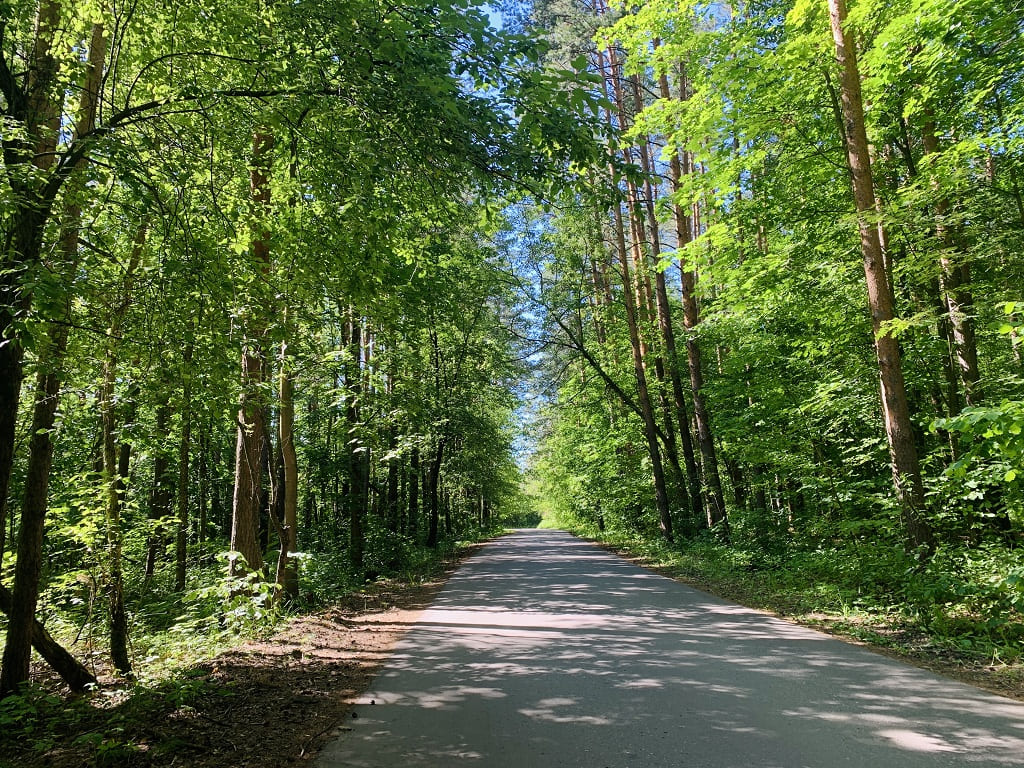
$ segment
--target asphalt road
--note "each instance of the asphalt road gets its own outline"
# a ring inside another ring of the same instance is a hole
[[[640,568],[562,532],[528,530],[498,539],[464,564],[397,647],[395,653],[356,708],[357,718],[344,724],[352,729],[330,744],[319,757],[319,768],[454,766],[624,768],[682,767],[689,768],[914,768],[918,766],[1024,766],[1024,705],[880,656],[865,649],[710,596]]]

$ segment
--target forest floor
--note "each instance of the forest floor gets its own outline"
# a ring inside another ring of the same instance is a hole
[[[74,706],[75,716],[54,718],[62,732],[47,732],[45,744],[32,734],[11,744],[0,735],[0,768],[79,768],[83,766],[233,768],[276,768],[308,764],[326,741],[344,730],[354,698],[366,688],[400,636],[431,601],[457,565],[477,549],[478,545],[462,549],[456,558],[445,563],[444,571],[423,582],[386,581],[369,585],[324,611],[292,620],[268,638],[242,644],[155,687],[126,688],[109,676],[100,675],[101,690],[88,698],[88,706]]]

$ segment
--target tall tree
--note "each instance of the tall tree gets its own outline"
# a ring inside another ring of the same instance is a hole
[[[906,392],[898,340],[893,332],[892,323],[895,318],[895,303],[886,269],[878,228],[871,220],[876,204],[868,140],[864,120],[860,74],[853,40],[847,28],[847,12],[845,0],[829,0],[830,19],[837,60],[841,71],[841,97],[844,119],[844,138],[854,200],[858,215],[858,225],[879,373],[879,380],[895,490],[901,506],[910,546],[931,548],[934,544],[933,535],[925,518],[924,487]]]

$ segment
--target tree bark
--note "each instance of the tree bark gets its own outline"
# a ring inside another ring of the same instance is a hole
[[[940,286],[951,332],[955,356],[955,361],[964,398],[968,405],[978,405],[982,399],[977,348],[973,316],[973,297],[969,288],[970,280],[970,264],[958,242],[955,230],[947,221],[951,207],[948,198],[942,197],[935,204],[935,233],[940,245]],[[934,122],[927,120],[922,131],[922,142],[925,154],[934,155],[939,152],[939,143]]]
[[[638,320],[638,310],[633,285],[621,206],[617,202],[613,207],[614,244],[622,278],[622,293],[637,388],[637,402],[641,414],[654,483],[655,499],[661,533],[669,541],[673,541],[671,514],[658,438],[658,430],[652,407],[646,374],[643,351]],[[609,79],[616,96],[616,103],[621,117],[624,113],[620,87],[618,82],[619,72],[615,56],[610,53],[608,70],[603,81],[604,92],[607,99]],[[609,171],[611,180],[617,181],[617,175],[613,166]],[[599,52],[599,64],[604,70],[604,56]],[[611,127],[612,117],[609,111],[607,121]]]
[[[417,533],[419,520],[420,492],[420,452],[418,446],[411,448],[408,473],[408,513],[407,528],[409,535],[415,537]]]
[[[149,518],[153,521],[154,529],[149,537],[144,574],[144,578],[148,580],[154,575],[158,552],[165,546],[165,528],[173,503],[173,476],[170,469],[170,459],[167,448],[170,438],[168,425],[171,417],[171,408],[169,402],[163,402],[157,405],[156,418],[156,435],[158,444],[153,460],[153,487],[150,496],[150,505]],[[166,397],[169,393],[163,389],[162,394]]]
[[[72,691],[79,693],[87,691],[89,687],[97,684],[97,679],[87,668],[71,655],[66,649],[56,642],[42,624],[33,617],[32,622],[31,645],[69,687]],[[13,609],[13,598],[7,588],[0,585],[0,611],[9,616]]]
[[[42,549],[45,519],[47,508],[48,484],[53,452],[51,435],[58,403],[60,376],[55,369],[38,374],[29,448],[29,457],[18,537],[10,610],[6,611],[9,620],[0,676],[0,697],[15,692],[29,677],[32,642],[42,563]],[[60,346],[66,345],[66,330],[63,339],[50,341],[58,346],[56,357],[62,357]]]
[[[686,469],[690,505],[695,520],[700,520],[703,515],[704,506],[699,474],[690,428],[690,420],[683,390],[679,359],[664,271],[656,265],[655,288],[658,324],[664,343],[676,414]],[[654,189],[650,179],[654,169],[651,159],[649,141],[645,140],[642,149],[646,178],[647,216],[652,231],[656,233],[657,221],[655,213]],[[673,193],[678,192],[681,178],[681,171],[678,152],[673,150],[670,160],[670,180]],[[689,222],[679,216],[680,205],[673,205],[677,235],[682,243],[689,242]],[[671,98],[667,76],[663,74],[659,78],[660,96],[666,99]],[[653,241],[654,258],[659,260],[661,251],[660,238]],[[636,99],[639,105],[639,86],[636,84]]]
[[[117,341],[121,337],[124,315],[131,303],[134,277],[140,262],[148,227],[144,222],[139,228],[124,275],[120,301],[110,308],[111,320],[107,334],[108,340],[103,367],[100,397],[103,467],[102,476],[105,498],[105,513],[107,548],[106,574],[110,628],[111,659],[116,669],[124,675],[131,674],[131,664],[128,652],[128,628],[123,591],[121,513],[127,486],[130,446],[125,440],[118,445],[118,431],[115,401],[115,386],[119,377]]]
[[[293,599],[298,597],[299,592],[298,571],[293,554],[298,550],[297,539],[297,516],[298,478],[297,457],[294,440],[294,375],[286,342],[282,342],[280,353],[279,394],[279,436],[283,474],[283,526],[284,540],[278,566],[277,582],[287,596]]]
[[[930,551],[934,546],[933,532],[923,516],[925,505],[923,484],[906,393],[898,342],[885,326],[895,318],[895,302],[887,276],[877,227],[870,220],[875,210],[875,199],[867,136],[864,122],[859,68],[852,37],[845,28],[847,17],[845,0],[829,0],[830,19],[837,59],[842,73],[841,96],[844,118],[844,138],[854,200],[858,214],[858,225],[879,373],[881,398],[890,453],[894,487],[901,509],[909,546],[916,549],[922,547]]]
[[[671,188],[675,199],[672,207],[676,232],[684,326],[687,331],[685,345],[695,423],[707,489],[705,494],[690,492],[695,516],[710,528],[727,523],[719,469],[710,416],[703,394],[703,378],[700,349],[694,332],[700,321],[698,304],[696,298],[696,272],[686,264],[685,248],[693,239],[695,222],[678,199],[682,191],[682,178],[690,169],[684,167],[678,149],[671,152],[669,167]],[[686,415],[681,380],[673,380],[674,394],[681,418]],[[662,99],[671,99],[671,93],[667,76],[663,73],[659,78],[659,90]],[[685,73],[680,66],[679,79],[679,96],[682,101],[688,98]],[[681,366],[676,352],[674,370],[678,372]],[[692,471],[688,459],[688,473],[697,471],[695,457]],[[685,428],[689,439],[688,421]],[[691,488],[695,485],[690,475]]]
[[[190,341],[183,352],[182,363],[182,395],[181,428],[178,457],[177,505],[177,525],[175,547],[175,590],[184,591],[186,585],[189,518],[188,501],[192,422],[192,377],[191,364],[194,347]]]
[[[436,548],[439,536],[439,496],[438,491],[440,471],[443,461],[445,442],[444,438],[438,438],[431,459],[427,476],[427,484],[425,489],[428,508],[428,532],[426,545],[431,548]]]
[[[31,292],[21,282],[27,268],[39,261],[44,229],[53,203],[53,196],[42,198],[38,186],[12,181],[18,198],[7,249],[0,260],[0,344],[0,572],[5,546],[7,503],[13,466],[21,390],[24,380],[23,359],[24,351],[15,324],[20,314],[28,310],[31,304]],[[25,136],[18,153],[20,162],[45,172],[53,168],[62,97],[54,89],[58,66],[51,51],[60,20],[61,0],[41,0],[38,8],[32,54],[19,105],[8,104],[5,113],[24,124]],[[80,104],[80,122],[94,120],[98,74],[94,81],[90,72],[98,66],[101,70],[104,52],[96,45],[97,39],[102,42],[102,25],[95,25],[88,60],[89,65]]]
[[[40,371],[38,375],[14,577],[8,611],[9,622],[0,675],[0,697],[16,691],[28,678],[32,647],[37,635],[35,615],[38,600],[44,531],[53,451],[52,435],[59,398],[61,368],[68,343],[68,324],[52,326],[47,344],[40,353]],[[17,332],[11,328],[18,314],[28,309],[32,295],[19,283],[23,268],[39,259],[44,227],[50,215],[53,197],[41,198],[36,190],[27,188],[13,226],[14,253],[6,253],[0,267],[0,387],[0,530],[5,531],[6,509],[23,372],[23,350]],[[60,15],[60,2],[44,0],[39,9],[32,64],[26,86],[24,123],[28,140],[34,149],[30,162],[43,172],[53,166],[61,101],[52,91],[57,67],[50,52]],[[93,25],[85,78],[80,98],[76,136],[91,131],[95,123],[100,79],[106,47],[102,24]],[[68,275],[73,274],[78,258],[80,207],[71,195],[62,224],[60,245]],[[69,671],[69,682],[85,680],[55,651],[43,657]],[[0,532],[0,559],[4,548],[4,535]],[[39,635],[44,646],[49,635]],[[70,298],[64,311],[70,316]],[[81,169],[83,160],[73,170]]]
[[[236,443],[235,475],[230,546],[232,551],[240,554],[249,570],[256,572],[263,570],[263,555],[260,543],[260,519],[263,453],[268,448],[264,444],[264,404],[259,389],[265,377],[265,358],[263,347],[265,328],[261,319],[250,318],[241,359],[241,391]],[[270,171],[275,140],[272,134],[257,130],[253,136],[250,175],[250,195],[257,215],[264,216],[270,203]],[[262,229],[253,236],[251,247],[253,261],[265,276],[269,270],[270,262],[269,232]],[[232,558],[229,569],[232,575],[239,573],[239,564]]]
[[[362,394],[362,379],[360,365],[362,350],[362,330],[360,320],[353,309],[350,313],[349,329],[350,337],[349,343],[350,359],[346,368],[346,411],[347,433],[346,449],[349,461],[349,492],[348,499],[350,535],[350,564],[354,574],[360,577],[364,574],[365,526],[368,498],[368,474],[367,447],[363,444],[359,421],[358,401]]]

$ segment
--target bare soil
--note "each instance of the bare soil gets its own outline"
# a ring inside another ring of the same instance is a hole
[[[141,692],[106,687],[91,696],[87,714],[54,738],[52,746],[42,753],[30,744],[11,744],[0,735],[0,767],[38,768],[79,768],[83,766],[227,768],[278,768],[308,764],[327,740],[344,729],[353,716],[352,701],[366,690],[395,643],[434,597],[450,574],[476,548],[468,548],[438,577],[424,583],[383,582],[371,585],[321,613],[297,618],[268,639],[248,642],[184,672],[183,679]]]

